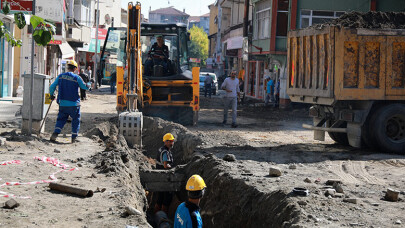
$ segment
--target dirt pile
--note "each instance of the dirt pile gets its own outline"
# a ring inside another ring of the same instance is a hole
[[[201,175],[207,184],[207,191],[201,203],[203,222],[204,220],[204,227],[292,227],[299,222],[299,210],[289,197],[286,191],[280,190],[269,192],[262,192],[253,186],[248,184],[248,177],[232,175],[231,164],[217,158],[213,155],[208,155],[205,157],[199,156],[195,156],[192,161],[185,168],[187,175],[197,174]]]
[[[380,29],[405,29],[405,12],[365,12],[367,13],[359,12],[351,12],[345,14],[329,23],[314,26],[317,28],[321,28],[326,25],[334,25],[340,27],[357,28]]]
[[[174,161],[177,165],[185,163],[191,159],[193,155],[195,148],[202,143],[201,138],[194,133],[190,131],[182,125],[155,117],[148,117],[144,116],[143,119],[144,123],[142,135],[143,143],[143,147],[145,155],[155,159],[159,148],[163,146],[162,137],[167,133],[172,133],[175,138],[175,144],[173,150]]]

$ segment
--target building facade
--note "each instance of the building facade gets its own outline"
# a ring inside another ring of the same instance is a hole
[[[172,6],[170,7],[157,9],[152,11],[150,9],[149,14],[149,22],[154,23],[182,23],[187,24],[189,19],[190,15],[186,14],[184,9],[181,11],[176,9]]]

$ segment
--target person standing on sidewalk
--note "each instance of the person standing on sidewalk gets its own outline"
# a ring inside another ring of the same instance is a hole
[[[87,83],[87,85],[84,83],[80,76],[74,73],[78,67],[77,63],[73,60],[69,60],[67,64],[68,72],[60,74],[52,84],[50,88],[51,101],[55,99],[54,93],[57,86],[59,87],[57,102],[59,105],[59,111],[55,128],[54,132],[51,137],[49,141],[55,142],[57,137],[61,132],[69,116],[72,118],[72,136],[71,141],[73,144],[76,140],[80,127],[80,97],[78,93],[79,88],[86,90],[88,90],[92,83]]]
[[[110,88],[111,94],[114,94],[115,92],[116,76],[116,73],[115,71],[111,74],[110,83]]]
[[[163,137],[164,146],[159,149],[156,160],[156,169],[164,170],[167,169],[171,169],[173,166],[173,156],[171,150],[173,148],[174,142],[174,136],[170,133],[166,133]],[[158,198],[156,203],[155,206],[154,211],[155,213],[161,210],[168,214],[169,207],[171,203],[172,199],[173,196],[171,192],[159,192]]]
[[[86,75],[84,69],[81,69],[80,72],[79,76],[80,76],[84,83],[88,83],[89,81],[88,75]],[[80,92],[81,100],[83,100],[87,99],[86,96],[86,90],[81,88],[80,87]]]
[[[204,97],[207,97],[207,90],[209,93],[209,98],[211,98],[212,90],[213,79],[212,78],[210,75],[210,74],[207,73],[205,77],[204,86],[205,90],[205,94]]]
[[[270,102],[274,102],[274,85],[275,87],[274,81],[271,76],[270,78],[269,76],[268,81],[266,84],[266,89],[267,87],[266,91],[267,93],[265,99],[265,106],[268,106],[269,102],[270,100]]]
[[[232,123],[231,127],[236,128],[237,126],[236,122],[237,112],[237,101],[240,94],[239,81],[236,77],[236,72],[237,71],[233,70],[230,77],[226,78],[221,86],[222,89],[226,91],[226,95],[224,97],[224,118],[222,123],[226,125],[228,115],[228,111],[229,107],[232,107]]]

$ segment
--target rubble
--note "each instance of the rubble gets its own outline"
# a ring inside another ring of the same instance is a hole
[[[386,192],[385,199],[392,202],[397,202],[399,198],[399,191],[389,188],[388,188]]]
[[[236,159],[235,155],[231,154],[226,154],[223,158],[224,161],[232,162],[236,161]]]
[[[271,167],[269,170],[269,176],[274,177],[278,177],[282,175],[281,169],[280,169],[276,167]]]
[[[11,200],[6,201],[4,205],[4,208],[9,209],[13,209],[19,206],[20,204],[15,200],[13,199],[9,199]]]

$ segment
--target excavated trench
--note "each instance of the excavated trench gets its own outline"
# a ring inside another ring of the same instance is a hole
[[[205,195],[201,202],[201,213],[205,227],[292,227],[299,222],[299,210],[292,201],[287,192],[280,190],[265,192],[259,191],[255,186],[249,185],[245,177],[231,174],[231,170],[234,164],[218,158],[211,154],[197,154],[194,152],[197,146],[201,144],[201,139],[196,135],[181,125],[155,118],[146,117],[144,120],[143,145],[145,150],[144,154],[151,158],[155,158],[158,150],[162,145],[161,139],[163,135],[169,132],[175,136],[176,142],[173,151],[174,159],[177,165],[182,165],[181,172],[185,174],[186,179],[194,174],[198,174],[202,176],[207,185],[207,190]],[[173,218],[175,209],[180,202],[185,200],[186,192],[184,190],[175,196],[180,199],[174,201],[169,214],[169,218]]]
[[[225,161],[210,154],[197,154],[193,151],[201,142],[200,138],[183,126],[157,118],[144,117],[143,144],[143,151],[129,149],[123,137],[118,134],[114,119],[102,124],[87,132],[87,136],[94,138],[98,137],[106,144],[106,151],[96,155],[93,159],[100,171],[112,175],[118,175],[122,182],[127,188],[120,201],[132,205],[150,215],[153,205],[153,197],[142,189],[142,182],[139,172],[143,169],[151,169],[159,147],[163,144],[161,140],[164,134],[170,132],[175,136],[176,142],[173,150],[174,158],[184,176],[184,184],[189,176],[196,174],[201,175],[207,184],[206,193],[200,204],[204,227],[296,227],[300,220],[300,211],[287,192],[280,190],[261,191],[249,184],[246,176],[235,174],[234,163]],[[169,211],[169,218],[174,218],[174,214],[178,204],[185,200],[186,192],[183,190],[176,193]],[[149,216],[148,221],[153,226],[153,218]]]

